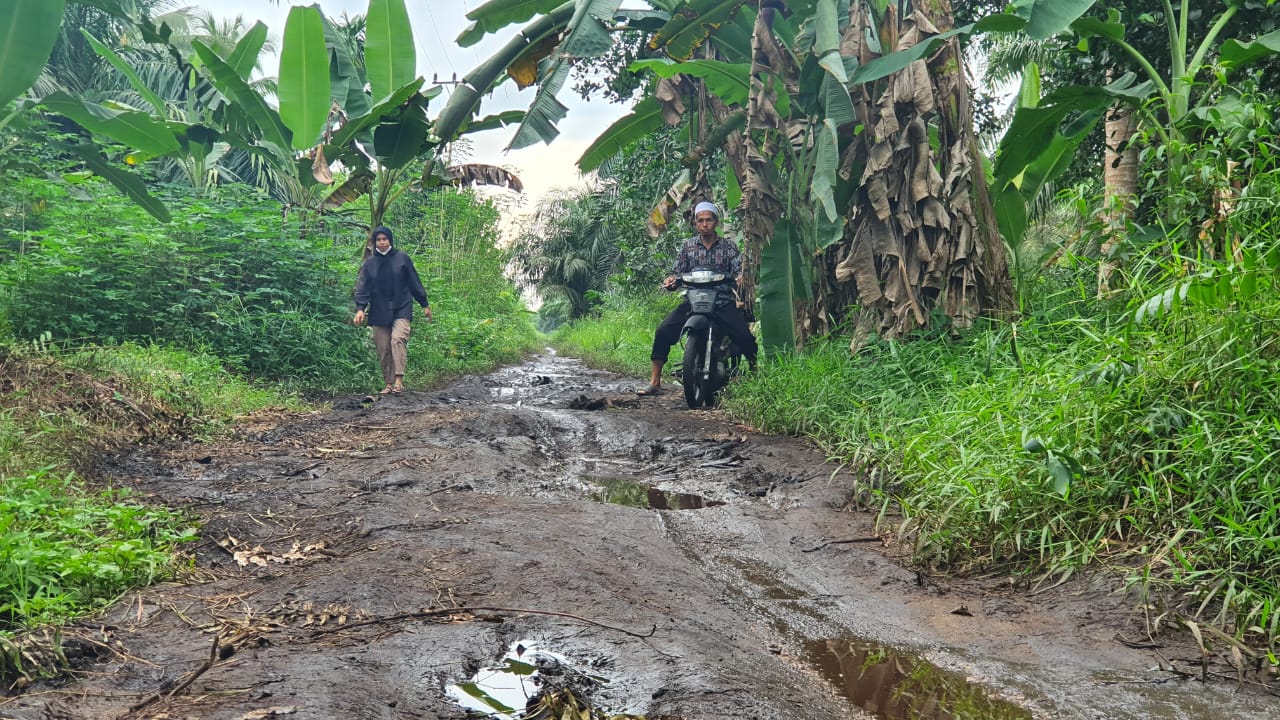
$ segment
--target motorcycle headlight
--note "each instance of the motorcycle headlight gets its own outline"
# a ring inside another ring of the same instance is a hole
[[[724,279],[724,275],[710,270],[700,269],[689,273],[686,277],[686,281],[697,283],[704,283],[717,282]]]

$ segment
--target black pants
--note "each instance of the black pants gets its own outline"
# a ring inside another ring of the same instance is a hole
[[[681,330],[691,314],[690,303],[686,300],[665,317],[656,330],[651,353],[651,360],[662,363],[668,360],[670,349],[680,338]],[[757,343],[741,311],[737,308],[732,306],[715,312],[714,317],[718,320],[749,361],[754,361],[758,351]]]

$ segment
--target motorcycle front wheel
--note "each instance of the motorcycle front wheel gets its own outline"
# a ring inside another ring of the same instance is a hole
[[[704,377],[703,370],[705,363],[706,351],[705,338],[698,335],[691,335],[686,337],[682,368],[682,383],[687,406],[692,409],[711,405],[713,401],[709,388],[710,380]]]

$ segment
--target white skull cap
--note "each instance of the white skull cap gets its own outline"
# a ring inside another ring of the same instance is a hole
[[[697,204],[694,209],[694,217],[696,218],[697,214],[703,212],[710,212],[719,219],[720,213],[717,207],[714,203],[705,201]]]

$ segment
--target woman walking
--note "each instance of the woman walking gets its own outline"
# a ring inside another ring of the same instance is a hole
[[[353,323],[358,326],[367,322],[371,326],[378,358],[385,384],[381,395],[403,393],[403,381],[407,359],[407,343],[410,336],[414,301],[419,304],[427,321],[432,321],[432,312],[426,291],[410,257],[393,246],[393,233],[386,227],[380,226],[373,231],[374,251],[365,260],[360,270],[354,293],[356,309]]]

